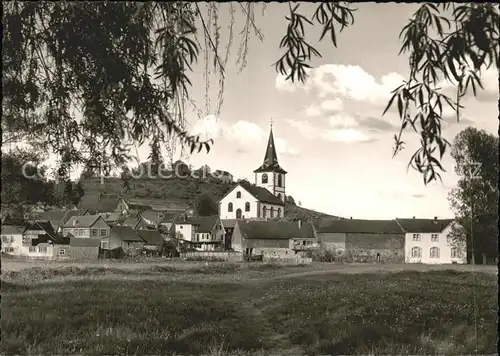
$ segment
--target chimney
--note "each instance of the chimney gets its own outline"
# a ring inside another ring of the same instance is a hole
[[[349,218],[352,219],[352,217]]]
[[[298,226],[300,230],[301,227],[301,220],[298,220]]]
[[[413,219],[415,219],[415,216],[413,216]]]
[[[434,223],[437,223],[437,217],[435,215],[434,219]]]

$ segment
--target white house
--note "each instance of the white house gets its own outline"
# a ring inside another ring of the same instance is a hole
[[[184,221],[180,221],[175,223],[175,238],[181,240],[190,242],[194,241],[195,234],[194,233],[194,229],[190,221],[186,220]]]
[[[456,223],[453,219],[435,219],[395,219],[405,233],[405,263],[412,263],[437,264],[453,264],[451,263],[463,264],[467,263],[465,243],[458,245],[452,242],[449,236],[453,227]]]
[[[2,252],[13,255],[20,255],[23,247],[23,233],[25,228],[17,226],[1,225],[1,243],[2,241],[1,248]]]
[[[221,219],[266,219],[284,216],[284,203],[265,188],[261,187],[242,181],[230,190],[219,202],[219,215]]]

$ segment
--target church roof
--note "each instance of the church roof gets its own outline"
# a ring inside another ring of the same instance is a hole
[[[276,151],[274,142],[273,133],[271,128],[269,137],[266,151],[263,164],[253,172],[255,173],[264,172],[276,172],[286,174],[287,172],[279,165]]]
[[[265,188],[254,185],[248,182],[242,181],[238,184],[246,190],[259,201],[261,202],[278,205],[285,205],[279,198],[274,195],[268,190]]]

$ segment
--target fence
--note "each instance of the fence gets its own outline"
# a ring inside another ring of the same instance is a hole
[[[296,255],[297,256],[283,258],[283,257],[264,256],[263,261],[263,262],[267,262],[281,264],[290,264],[295,265],[304,264],[308,264],[312,263],[312,258],[304,257]]]
[[[197,252],[191,251],[193,252],[185,252],[180,254],[180,257],[191,260],[198,260],[203,261],[201,260],[214,261],[226,261],[237,262],[242,261],[242,254],[238,252],[230,251],[226,251],[224,252],[220,251],[214,252],[216,251],[195,251]]]

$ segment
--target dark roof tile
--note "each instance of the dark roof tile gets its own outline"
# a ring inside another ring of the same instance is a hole
[[[247,239],[288,239],[295,238],[299,239],[304,238],[315,238],[315,236],[312,224],[303,222],[300,228],[297,222],[277,221],[248,221],[238,221],[237,223],[241,230],[243,237]]]
[[[139,235],[145,242],[145,244],[152,245],[162,245],[165,241],[161,234],[156,230],[136,230]]]
[[[396,220],[405,232],[410,233],[440,233],[448,226],[453,222],[453,219],[409,219],[402,219],[398,218]]]
[[[375,220],[353,219],[344,219],[340,220],[336,219],[317,219],[314,223],[317,233],[374,233],[385,234],[403,233],[403,232],[399,225],[393,220]]]

